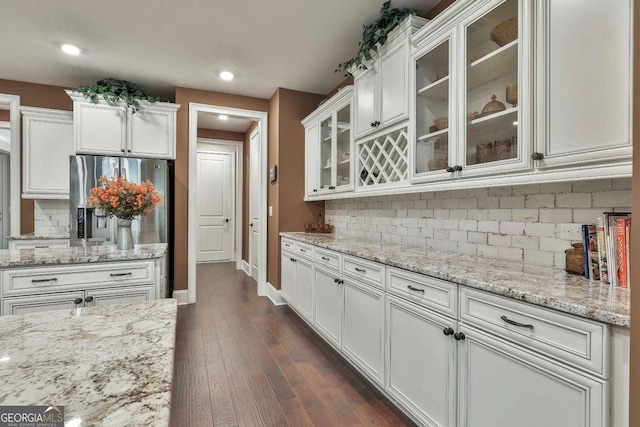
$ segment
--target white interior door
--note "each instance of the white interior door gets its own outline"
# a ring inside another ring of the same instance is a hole
[[[259,189],[261,180],[260,171],[260,133],[258,126],[250,136],[250,178],[249,225],[250,241],[249,260],[251,271],[251,276],[258,281],[259,249],[259,221],[260,193]]]
[[[197,262],[207,262],[232,260],[233,254],[233,219],[232,210],[235,203],[234,177],[232,153],[215,153],[197,152],[197,202],[198,222],[197,245]]]

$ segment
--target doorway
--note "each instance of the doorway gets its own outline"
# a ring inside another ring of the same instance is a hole
[[[260,170],[259,157],[261,142],[260,137],[259,126],[250,134],[250,166],[249,211],[249,254],[250,276],[258,281],[260,267],[259,264],[260,224]]]
[[[8,201],[9,197],[9,154],[0,150],[0,249],[6,249],[8,244],[7,239],[9,235]],[[0,140],[2,137],[2,130],[0,127]]]
[[[236,240],[235,251],[236,269],[243,269],[243,264],[250,265],[242,262],[242,229],[255,228],[256,232],[252,244],[248,245],[251,263],[255,263],[258,295],[266,296],[266,267],[267,245],[266,234],[267,212],[267,125],[268,112],[246,110],[195,103],[189,103],[189,187],[193,191],[189,191],[188,240],[188,280],[187,299],[188,303],[196,303],[196,266],[200,241],[198,240],[200,215],[198,207],[200,192],[196,191],[198,183],[199,166],[198,153],[203,139],[198,137],[198,130],[202,116],[225,116],[229,120],[235,119],[258,123],[256,127],[260,143],[255,145],[258,155],[251,156],[258,173],[251,173],[247,182],[251,183],[251,176],[254,176],[255,207],[247,216],[256,218],[254,227],[250,227],[251,221],[243,221],[241,207],[235,211],[236,227]],[[214,231],[211,227],[210,237],[224,237],[223,228]],[[244,154],[237,154],[235,159],[237,164],[243,162]],[[224,171],[223,158],[218,158],[219,162],[216,167]],[[207,206],[207,216],[214,211],[213,202]],[[243,197],[236,197],[236,208]],[[224,142],[229,143],[231,141],[214,141],[214,145]],[[241,182],[236,181],[237,188],[242,188]],[[214,250],[209,252],[224,252],[211,246]],[[222,215],[222,209],[216,215]],[[208,157],[213,162],[214,157]],[[219,172],[209,172],[214,174]]]
[[[8,121],[3,119],[3,134],[5,136],[0,143],[0,153],[4,153],[4,175],[0,177],[3,181],[3,193],[2,197],[4,206],[2,206],[2,226],[4,237],[15,235],[19,235],[21,230],[20,217],[20,204],[21,200],[20,177],[20,117],[19,109],[20,105],[20,96],[4,94],[0,94],[0,110],[9,112]],[[0,248],[6,247],[6,237],[0,243]],[[6,137],[8,133],[8,142]],[[8,185],[4,183],[8,181]]]

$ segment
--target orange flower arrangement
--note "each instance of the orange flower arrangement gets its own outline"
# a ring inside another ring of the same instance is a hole
[[[116,216],[117,218],[130,220],[137,216],[150,213],[162,202],[162,198],[159,192],[155,190],[153,184],[149,181],[138,184],[129,181],[121,177],[108,179],[103,175],[99,180],[100,185],[92,189],[89,199],[90,206],[96,208],[102,209],[107,216]]]

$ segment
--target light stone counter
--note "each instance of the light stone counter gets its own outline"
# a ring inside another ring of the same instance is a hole
[[[90,426],[165,426],[169,424],[177,307],[175,299],[55,311],[0,317],[0,405],[56,405],[65,407],[65,423],[75,419],[73,425]]]
[[[132,250],[119,250],[114,246],[102,246],[58,248],[24,249],[0,250],[0,268],[26,266],[69,264],[136,260],[160,258],[166,254],[167,250],[167,243],[159,243],[157,244],[146,244],[136,245]]]
[[[500,295],[571,314],[619,326],[630,327],[630,292],[628,288],[614,287],[587,280],[580,276],[569,274],[561,270],[466,255],[443,252],[397,244],[347,237],[337,237],[332,234],[280,233],[281,236],[366,259]]]
[[[11,236],[7,237],[7,241],[22,240],[53,240],[70,239],[69,234],[51,235],[46,235],[31,233],[26,233],[16,236]]]

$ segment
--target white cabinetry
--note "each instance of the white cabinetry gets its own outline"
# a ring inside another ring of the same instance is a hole
[[[284,248],[281,257],[281,293],[284,300],[291,304],[295,304],[295,287],[296,283],[295,272],[295,262],[292,253],[284,252]]]
[[[309,262],[299,257],[295,259],[295,267],[296,297],[295,301],[297,310],[309,321],[312,321],[313,317],[313,283],[312,264]]]
[[[163,259],[152,260],[85,264],[43,266],[24,268],[8,268],[0,270],[0,287],[1,315],[17,314],[66,308],[72,308],[121,303],[140,302],[164,297],[162,270]]]
[[[286,301],[337,350],[418,423],[425,426],[560,426],[603,427],[609,425],[609,374],[610,333],[608,325],[551,310],[333,251],[283,239],[282,290],[313,286],[303,299],[286,297]],[[313,315],[312,321],[300,303],[310,299]],[[617,382],[624,378],[624,367],[614,366]],[[620,383],[615,396],[623,400]],[[302,262],[303,274],[296,274]],[[624,407],[618,400],[612,407]],[[294,265],[291,269],[283,267],[287,263]]]
[[[23,144],[23,198],[42,199],[69,199],[69,156],[74,154],[73,139],[73,113],[69,111],[52,110],[39,108],[24,107],[20,109],[22,114]]]
[[[459,367],[460,399],[460,426],[487,427],[499,426],[546,427],[587,426],[592,427],[608,425],[608,384],[563,366],[492,335],[486,334],[472,327],[464,325],[460,329],[465,336],[461,342]]]
[[[387,41],[372,61],[366,64],[366,69],[354,70],[354,76],[355,94],[354,98],[355,110],[355,138],[359,139],[372,133],[379,131],[408,118],[409,108],[409,69],[409,58],[410,42],[409,37],[429,21],[415,16],[411,16],[390,33]]]
[[[382,386],[384,379],[384,294],[381,290],[357,280],[345,278],[344,283],[343,350],[347,356],[377,383]]]
[[[110,103],[100,99],[96,104],[78,92],[67,91],[74,103],[74,141],[76,153],[81,154],[171,159],[175,159],[176,133],[176,113],[180,106],[176,104],[140,102],[140,109],[136,113],[123,102],[115,103]]]
[[[353,151],[353,141],[352,122],[353,110],[352,105],[353,87],[349,86],[342,89],[333,97],[302,121],[305,128],[305,180],[306,198],[312,198],[324,194],[353,190],[353,163],[351,159]]]
[[[629,0],[610,1],[602,0],[586,0],[572,6],[561,0],[543,0],[537,2],[537,127],[536,150],[542,159],[536,162],[539,168],[630,159],[632,152],[631,130],[632,78],[633,2]]]
[[[61,248],[70,247],[70,239],[34,239],[32,240],[10,240],[8,249],[42,249]]]

